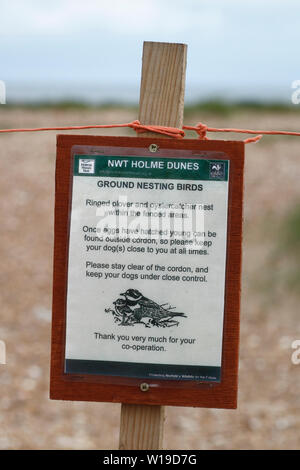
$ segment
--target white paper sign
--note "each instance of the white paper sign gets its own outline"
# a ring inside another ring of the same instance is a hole
[[[221,371],[226,255],[229,163],[225,160],[134,157],[84,156],[75,155],[70,230],[67,305],[66,353],[65,372],[181,380],[220,381]]]

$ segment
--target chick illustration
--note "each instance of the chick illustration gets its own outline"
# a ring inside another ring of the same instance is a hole
[[[121,320],[121,325],[124,325],[128,323],[128,320],[130,316],[133,312],[127,304],[126,300],[122,298],[118,298],[117,300],[113,302],[116,314]]]

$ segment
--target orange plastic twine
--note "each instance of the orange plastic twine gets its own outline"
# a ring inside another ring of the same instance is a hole
[[[229,128],[219,128],[209,127],[203,123],[199,123],[195,126],[183,126],[183,129],[176,128],[172,127],[153,125],[143,125],[137,120],[132,122],[121,124],[92,125],[80,126],[49,127],[39,128],[30,128],[4,129],[0,130],[0,133],[36,132],[48,131],[93,129],[116,128],[132,128],[136,133],[152,132],[178,139],[184,138],[185,134],[184,129],[195,131],[198,135],[200,140],[209,140],[207,136],[207,132],[237,133],[252,134],[258,134],[253,137],[248,138],[242,141],[246,144],[258,142],[264,135],[285,135],[300,136],[300,132],[290,131],[270,131],[245,129]]]
[[[200,140],[210,140],[207,136],[207,132],[235,132],[239,133],[260,134],[253,137],[251,137],[243,141],[245,144],[250,143],[256,143],[262,138],[263,134],[272,133],[276,134],[276,131],[254,131],[245,129],[225,128],[217,128],[209,127],[203,123],[199,123],[195,126],[183,126],[183,129],[196,131]],[[277,133],[284,133],[284,131],[280,131]],[[300,135],[299,133],[295,135]]]
[[[253,130],[248,129],[226,128],[219,128],[209,127],[202,123],[199,123],[195,126],[183,126],[183,129],[190,130],[197,132],[201,140],[208,140],[206,133],[209,132],[218,132],[229,133],[227,132],[233,133],[258,134],[254,137],[249,138],[244,140],[244,143],[254,143],[258,141],[265,135],[285,135],[300,136],[300,132],[290,131],[275,131]]]
[[[100,128],[122,128],[126,127],[131,128],[138,133],[148,132],[146,131],[154,132],[171,137],[179,139],[183,138],[185,134],[183,130],[176,128],[163,126],[147,125],[143,125],[137,120],[129,123],[119,124],[95,125],[78,126],[56,127],[32,128],[5,129],[0,130],[0,133],[6,133],[29,132],[33,132],[65,130],[95,129]]]

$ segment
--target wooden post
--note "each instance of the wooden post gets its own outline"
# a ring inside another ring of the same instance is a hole
[[[183,123],[185,80],[187,46],[183,44],[144,42],[140,98],[139,121],[143,124],[161,125],[181,128]],[[164,415],[164,407],[158,406],[122,404],[121,416],[119,450],[156,450],[162,448]],[[148,132],[142,136],[156,136],[158,135]]]
[[[144,42],[143,59],[140,98],[139,119],[142,124],[146,124],[161,125],[181,128],[183,124],[184,101],[185,81],[186,60],[187,46],[183,44],[174,44],[164,43]],[[153,135],[153,133],[147,133],[147,137]]]

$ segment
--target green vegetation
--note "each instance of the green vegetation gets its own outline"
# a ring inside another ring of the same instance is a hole
[[[291,252],[295,255],[300,255],[300,203],[290,211],[284,221],[282,231],[282,240],[286,248],[287,252]],[[300,262],[299,264],[299,270],[300,268]],[[300,258],[297,259],[300,260]]]
[[[299,293],[300,291],[300,204],[299,204],[293,208],[281,222],[280,239],[279,251],[283,253],[283,256],[287,257],[287,261],[289,265],[289,269],[287,273],[286,280],[287,286]]]
[[[281,102],[273,102],[267,103],[251,101],[233,102],[229,102],[219,99],[185,105],[185,116],[196,114],[210,113],[212,114],[226,116],[236,113],[245,112],[251,112],[255,113],[264,112],[280,113],[284,112],[295,113],[300,113],[300,107],[291,104],[291,105]],[[93,105],[85,102],[75,101],[69,101],[26,103],[5,104],[5,108],[22,108],[34,110],[49,109],[69,110],[76,109],[88,110],[91,109],[107,110],[112,109],[129,109],[137,112],[139,106],[135,104],[128,104],[113,102],[102,103]]]
[[[271,294],[275,302],[284,292],[300,296],[300,203],[292,208],[284,217],[279,218],[272,216],[265,219],[252,233],[251,238],[251,242],[258,245],[262,243],[264,247],[263,252],[267,253],[263,258],[262,268],[256,272],[254,277],[250,281],[254,290],[258,292],[262,292],[267,300]],[[249,225],[245,230],[250,229]]]
[[[234,113],[247,112],[259,113],[260,112],[270,112],[275,113],[290,112],[294,113],[300,112],[300,107],[295,106],[280,102],[273,102],[267,103],[251,101],[233,102],[228,102],[221,100],[213,100],[204,102],[200,102],[195,104],[186,106],[185,109],[185,115],[194,114],[200,114],[204,112],[219,115],[226,116],[230,115]]]
[[[3,109],[19,109],[42,110],[54,109],[61,110],[76,110],[80,109],[85,110],[102,110],[102,111],[114,109],[138,110],[138,106],[124,104],[120,104],[111,102],[93,105],[85,102],[75,101],[71,101],[67,100],[65,101],[61,101],[55,102],[49,101],[44,101],[29,103],[7,103]]]

